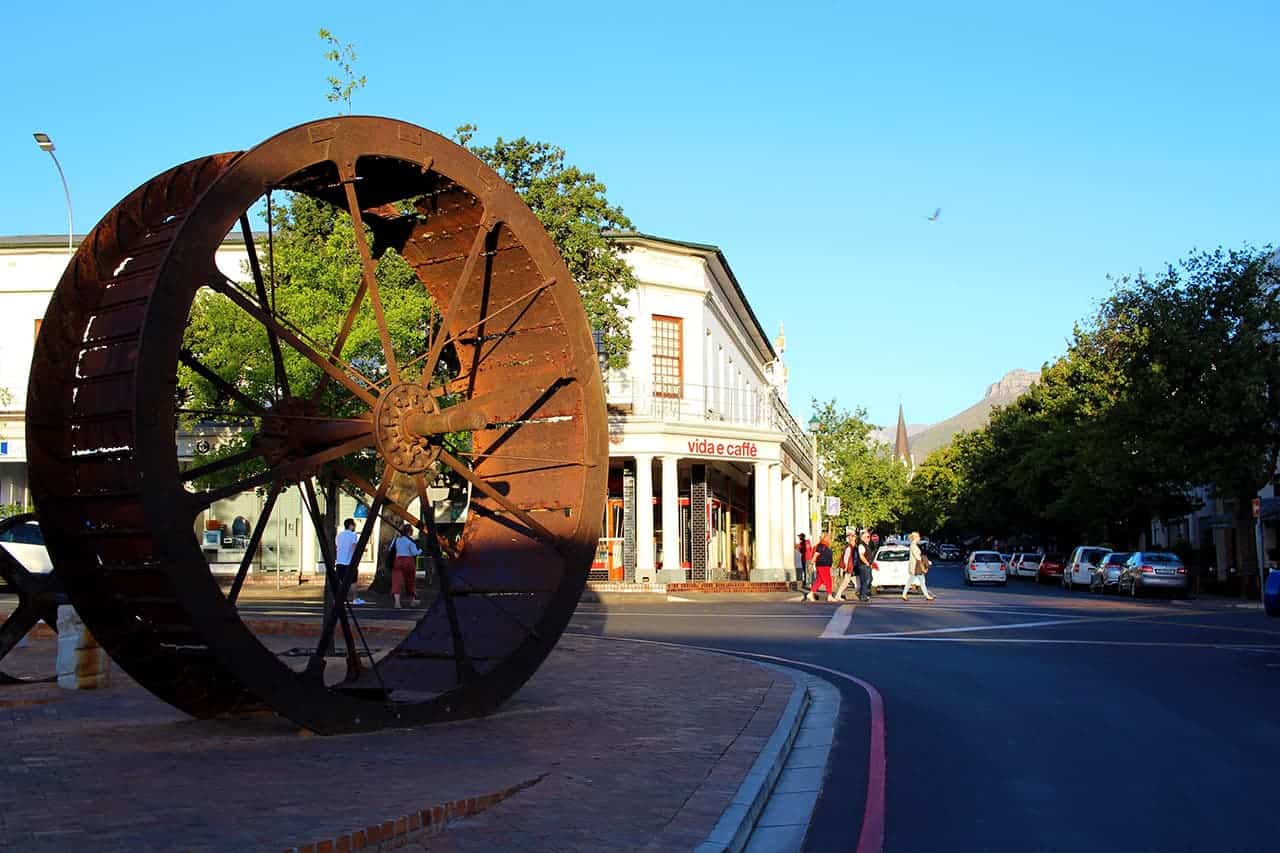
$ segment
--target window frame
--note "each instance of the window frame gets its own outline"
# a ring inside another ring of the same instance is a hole
[[[682,399],[684,382],[683,357],[683,318],[669,315],[651,314],[651,374],[653,382],[653,396],[666,399]],[[658,325],[663,322],[674,324],[676,333],[676,354],[673,356],[667,353],[659,353]],[[670,392],[664,376],[660,382],[660,375],[658,371],[659,359],[674,359],[676,367],[676,387],[674,393]]]

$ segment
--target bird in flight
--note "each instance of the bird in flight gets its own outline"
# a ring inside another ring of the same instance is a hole
[[[932,216],[928,217],[927,220],[932,222],[938,220],[941,212],[941,208],[937,208]]]

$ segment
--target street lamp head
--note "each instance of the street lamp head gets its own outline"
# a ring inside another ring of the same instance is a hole
[[[35,132],[33,135],[40,149],[47,152],[51,152],[54,151],[54,143],[47,133],[40,132]]]
[[[808,428],[811,433],[815,433],[819,431],[821,427],[821,422],[816,415],[812,417],[808,423]]]

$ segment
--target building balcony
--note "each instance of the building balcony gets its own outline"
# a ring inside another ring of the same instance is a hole
[[[684,383],[678,394],[661,392],[651,382],[635,380],[624,375],[605,377],[606,400],[609,412],[670,423],[739,426],[782,433],[789,453],[807,470],[811,469],[812,459],[810,440],[774,389],[760,390]]]

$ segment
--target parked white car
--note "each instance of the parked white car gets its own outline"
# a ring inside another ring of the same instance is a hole
[[[31,520],[17,525],[0,535],[0,545],[22,564],[31,573],[47,573],[52,571],[52,563],[45,545],[41,530],[37,521]]]
[[[1094,572],[1112,550],[1108,548],[1095,546],[1078,546],[1071,554],[1064,569],[1062,580],[1063,588],[1070,590],[1079,585],[1088,587],[1092,586]]]
[[[999,552],[991,551],[975,551],[970,554],[964,565],[964,579],[966,584],[971,585],[975,583],[991,582],[998,583],[1003,586],[1007,584],[1007,565],[1003,557]]]
[[[900,545],[883,545],[876,553],[872,563],[872,578],[871,585],[873,592],[888,587],[900,590],[910,583],[910,553],[908,547]]]
[[[1044,555],[1039,553],[1024,553],[1021,558],[1017,563],[1015,567],[1011,567],[1009,571],[1009,576],[1036,578],[1038,572],[1040,563]]]

